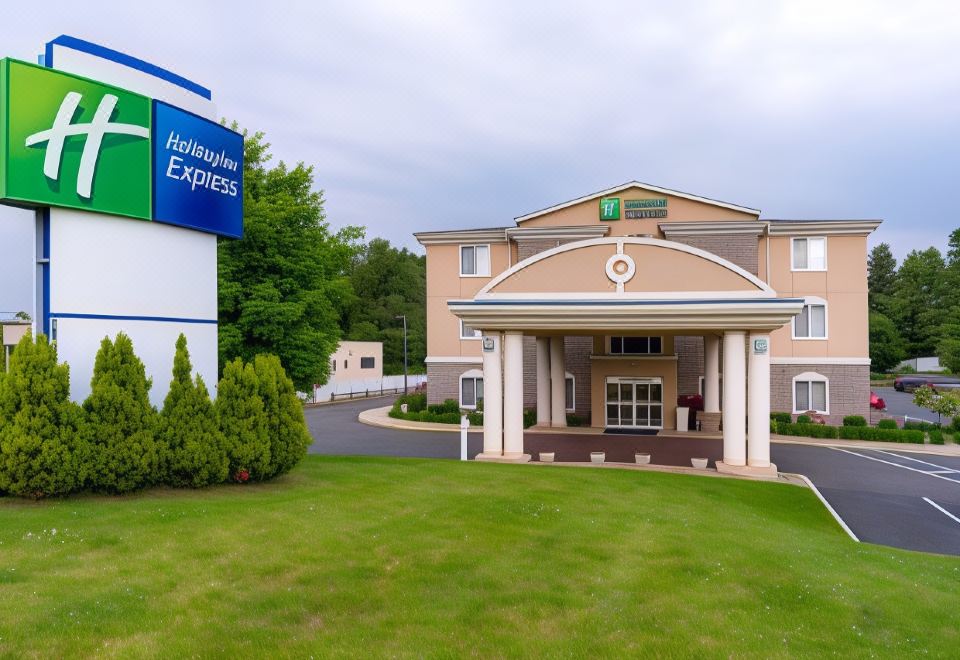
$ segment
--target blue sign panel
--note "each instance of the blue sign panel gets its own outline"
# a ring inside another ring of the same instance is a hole
[[[154,221],[176,225],[239,239],[243,232],[242,212],[243,136],[216,123],[159,101],[154,101],[153,126],[153,189]]]

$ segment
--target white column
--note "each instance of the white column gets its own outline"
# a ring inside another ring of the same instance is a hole
[[[537,402],[537,424],[541,426],[551,426],[551,402],[550,361],[550,337],[536,337],[536,380]]]
[[[728,331],[724,333],[723,348],[723,409],[722,413],[723,435],[723,462],[730,466],[746,466],[745,418],[746,414],[745,397],[746,382],[745,377],[745,331]]]
[[[484,435],[483,456],[501,456],[503,451],[503,407],[501,361],[501,334],[494,332],[484,331],[482,339],[483,349],[482,357],[483,363],[484,401]],[[490,346],[492,341],[492,350],[487,350]]]
[[[748,465],[754,467],[770,467],[770,462],[770,358],[769,354],[770,338],[769,333],[755,333],[751,332],[748,359]]]
[[[703,393],[704,413],[719,413],[720,409],[719,384],[720,386],[719,370],[720,338],[713,334],[706,334],[704,338],[704,384]]]
[[[555,336],[550,338],[551,411],[551,427],[566,427],[565,390],[565,369],[564,336]]]
[[[504,354],[503,365],[504,375],[503,402],[503,454],[505,458],[517,458],[523,455],[523,332],[504,332]]]

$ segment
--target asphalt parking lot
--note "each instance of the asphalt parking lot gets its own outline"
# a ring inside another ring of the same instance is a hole
[[[937,415],[931,411],[914,405],[912,401],[913,397],[912,393],[899,392],[891,387],[876,387],[871,390],[884,399],[887,407],[885,411],[887,415],[898,417],[908,416],[912,419],[918,419],[933,422],[939,421]],[[950,420],[942,420],[946,423]]]
[[[774,443],[771,450],[773,460],[781,471],[805,474],[861,541],[921,551],[960,555],[960,457],[947,457],[903,451],[895,445],[889,450],[868,450]],[[455,459],[459,457],[459,435],[455,433],[391,430],[360,424],[356,419],[360,411],[390,404],[393,398],[385,397],[306,408],[306,419],[314,440],[309,450],[312,454],[367,455]],[[468,455],[473,456],[482,450],[482,436],[471,432],[468,443]]]

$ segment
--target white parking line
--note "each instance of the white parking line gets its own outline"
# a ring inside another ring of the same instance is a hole
[[[886,464],[891,466],[929,476],[958,484],[960,484],[960,480],[950,478],[944,475],[922,470],[912,467],[881,459],[876,457],[870,456],[831,445],[830,449],[846,453],[870,460]]]
[[[926,497],[921,498],[935,508],[956,522],[960,524],[960,518],[951,513],[928,498]]]
[[[960,473],[960,470],[955,469],[925,461],[911,457],[895,453],[891,451],[877,449],[876,452],[923,464],[939,469],[935,472],[944,473]]]

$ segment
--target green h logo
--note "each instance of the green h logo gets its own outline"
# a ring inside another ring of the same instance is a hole
[[[43,143],[48,143],[42,172],[48,178],[58,182],[64,144],[68,136],[81,135],[86,137],[79,164],[76,192],[78,196],[88,200],[91,196],[94,173],[104,137],[108,133],[128,135],[143,138],[149,138],[149,128],[130,124],[109,122],[118,101],[118,96],[106,93],[101,100],[90,123],[71,123],[83,96],[76,92],[69,92],[61,104],[51,128],[26,137],[25,146],[29,147]]]
[[[1,60],[0,65],[0,121],[0,184],[0,197],[42,206],[61,206],[146,219],[151,218],[151,102],[148,98],[80,77],[12,60]]]

